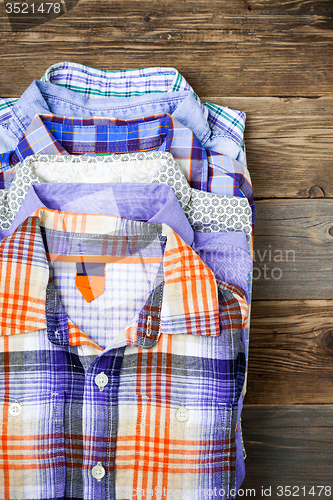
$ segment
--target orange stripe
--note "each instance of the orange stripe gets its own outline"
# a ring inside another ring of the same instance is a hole
[[[165,257],[170,257],[174,255],[175,255],[175,259],[177,259],[177,254],[178,256],[181,249],[181,247],[176,247],[165,251]],[[168,258],[168,262],[173,262],[169,260]],[[174,234],[177,236],[177,235],[175,232]]]
[[[28,246],[28,250],[27,263],[28,263],[25,275],[24,288],[24,296],[29,297],[31,279],[31,275],[32,267],[30,264],[33,258],[33,245],[35,237],[37,220],[38,219],[34,218],[32,224],[32,228],[31,232]],[[23,324],[26,322],[28,313],[27,309],[27,305],[30,300],[25,300],[22,309],[21,321]],[[22,241],[23,245],[24,238],[23,236]],[[26,235],[23,232],[22,236]],[[19,277],[21,273],[21,269],[19,275]]]
[[[22,322],[17,324],[18,320],[16,319],[17,313],[13,308],[8,307],[8,302],[5,296],[4,303],[7,307],[7,313],[1,316],[5,316],[0,322],[1,327],[4,329],[12,327],[15,323],[17,326],[17,331],[12,332],[8,333],[11,335],[15,333],[19,332],[23,333],[27,331],[33,331],[45,328],[46,324],[46,319],[38,317],[37,315],[45,314],[45,305],[43,309],[43,303],[40,309],[30,307],[27,304],[26,309],[28,314],[27,322],[32,322],[32,325],[28,325],[23,322],[24,321],[22,318]],[[9,335],[4,332],[3,331],[0,335],[1,336]],[[8,299],[12,299],[16,300],[14,296],[9,296]]]
[[[151,429],[151,405],[146,400],[146,413],[144,433],[144,447],[143,451],[144,467],[147,467],[149,463],[149,459],[148,454],[149,450],[147,444],[146,437],[149,436]],[[153,365],[152,361],[153,351],[149,350],[146,355],[145,379],[146,385],[145,389],[147,394],[150,399],[151,397],[151,389],[152,369],[152,365]],[[142,488],[147,487],[148,477],[147,475],[144,475],[142,482]],[[141,447],[141,442],[136,442],[137,447]],[[135,464],[139,465],[138,463]]]
[[[152,489],[155,493],[155,489],[158,484],[158,471],[156,466],[156,462],[159,462],[159,457],[160,449],[159,445],[160,441],[160,432],[163,432],[163,429],[161,425],[161,409],[158,405],[155,409],[155,417],[154,436],[153,441],[154,445],[153,450],[153,467],[151,470],[153,471],[152,480]],[[161,342],[159,341],[157,345],[156,360],[156,398],[161,399],[162,379],[162,372],[161,368],[163,364],[160,346]],[[145,464],[151,462],[149,455],[149,450],[148,441],[146,441],[145,446],[145,458],[146,456]],[[146,426],[145,436],[149,436],[151,430]],[[149,380],[151,380],[152,369],[151,368],[150,375]],[[152,368],[152,358],[151,360],[150,367]],[[148,406],[151,408],[151,405]]]
[[[14,284],[14,294],[10,293],[8,283],[11,283],[11,278],[14,274],[13,268],[16,264],[19,269],[21,264],[14,257],[15,253],[14,249],[15,245],[15,236],[12,238],[9,237],[7,250],[8,260],[4,258],[4,268],[1,268],[2,274],[4,274],[3,294],[3,301],[1,305],[1,315],[3,326],[7,327],[7,321],[20,324],[20,318],[16,319],[19,311],[14,299],[14,305],[10,304],[10,299],[15,298],[16,294],[20,296],[17,292],[20,281],[17,275]],[[27,227],[27,221],[25,221],[22,226],[23,230]],[[22,233],[19,240],[19,245],[22,245]],[[26,297],[22,296],[23,300],[23,304],[27,302]],[[5,250],[5,245],[2,245],[2,249]]]
[[[167,465],[169,464],[170,454],[170,414],[171,410],[170,408],[170,404],[168,404],[166,414],[164,434],[165,439],[163,453]],[[170,335],[168,335],[167,340],[167,345],[166,374],[167,380],[172,380],[172,355],[173,349],[172,345],[173,341],[173,337]],[[167,491],[168,483],[168,474],[163,472],[162,483],[162,488],[165,488]],[[165,396],[167,401],[171,401],[171,384],[166,384],[166,394]]]
[[[6,302],[6,308],[13,307],[14,307],[15,302],[22,301],[27,301],[27,297],[23,294],[12,292],[14,293],[7,292],[2,295],[5,297],[5,295],[8,303],[8,300],[12,300],[14,303],[14,305],[9,306]],[[45,299],[33,298],[29,300],[31,301],[31,305],[26,307],[28,307],[30,311],[37,311],[40,310],[36,308],[32,305],[35,304],[45,306]],[[10,262],[6,262],[7,267],[9,263]],[[3,308],[4,304],[4,302],[1,304]]]
[[[2,450],[4,465],[3,463],[4,473],[4,500],[9,500],[10,496],[9,485],[10,487],[9,478],[8,448],[8,410],[5,403],[3,408],[2,437]],[[7,404],[7,398],[9,391],[9,341],[8,337],[4,337],[4,364],[5,402]]]
[[[187,288],[184,275],[184,269],[182,266],[182,276],[181,283],[183,299],[183,304],[184,312],[186,317],[189,317],[190,313],[190,311],[188,305],[188,300],[189,300]],[[179,247],[182,251],[184,250],[184,246],[183,246],[180,238],[175,232],[175,236]],[[187,326],[187,333],[191,335],[191,326],[189,323]],[[192,297],[194,302],[197,304],[197,297],[195,296],[196,297]],[[192,290],[192,294],[193,296],[193,292]]]
[[[203,446],[203,447],[207,446],[207,440],[187,440],[185,441],[181,439],[168,439],[169,445],[186,446]],[[134,441],[137,439],[137,435],[131,435],[121,436],[117,436],[117,441]],[[230,439],[221,440],[222,444],[229,445],[234,442],[235,438],[228,438]],[[151,442],[154,438],[149,435],[148,436],[144,436],[140,439],[143,440]],[[160,438],[160,442],[164,443],[165,439],[164,438]]]
[[[50,445],[48,444],[40,444],[26,445],[22,444],[13,445],[9,445],[8,444],[7,449],[12,452],[18,451],[24,451],[22,450],[31,451],[36,450],[36,446],[38,449],[38,451],[49,449],[50,449]],[[21,442],[26,441],[26,436],[16,436],[18,442],[19,438],[23,441]],[[34,436],[34,440],[39,441],[41,440],[39,434],[38,436]],[[26,455],[22,455],[24,459],[25,458],[30,456]],[[77,445],[77,449],[81,449],[79,445]],[[13,453],[12,453],[12,456],[19,456]],[[9,436],[8,441],[9,443],[11,440]]]
[[[76,232],[77,225],[78,221],[78,217],[80,216],[75,215],[77,216],[71,215],[73,216],[69,219],[71,223],[70,230],[72,232]]]
[[[45,456],[43,453],[40,457],[38,454],[40,448],[36,447],[32,450],[36,453],[30,455],[26,454],[20,454],[22,455],[16,454],[8,454],[8,461],[14,462],[19,461],[27,461],[25,460],[36,461],[36,459],[38,464],[37,466],[35,462],[35,468],[39,468],[40,463],[42,463],[41,459],[42,460],[47,459],[53,459],[57,457],[58,455],[58,450],[56,449],[53,451],[55,452]],[[15,462],[15,466],[16,468],[16,464]]]
[[[173,470],[173,467],[168,469],[168,465],[183,465],[187,464],[188,466],[193,465],[204,464],[205,466],[214,464],[213,455],[211,460],[207,463],[208,459],[202,457],[199,449],[196,454],[197,456],[191,459],[184,456],[184,451],[182,452],[182,456],[175,458],[170,458],[170,456],[163,455],[163,457],[158,457],[157,461],[158,463],[157,467],[161,466],[166,467],[165,471]],[[133,468],[134,455],[125,455],[118,457],[118,461],[124,461],[122,462],[130,461]],[[232,461],[232,457],[220,457],[216,456],[215,461],[217,463],[223,462],[226,463]],[[156,460],[154,455],[152,453],[150,460],[154,465],[150,466],[154,470]],[[127,468],[129,465],[123,464],[115,468]],[[225,449],[220,451],[224,453],[229,453],[229,451]],[[163,480],[168,478],[167,474],[163,476]],[[157,486],[153,483],[152,490]],[[167,482],[162,484],[167,488]],[[142,466],[143,468],[150,465],[148,464]],[[146,486],[141,486],[146,489],[147,483]],[[216,451],[213,452],[217,455]]]
[[[188,442],[184,441],[177,446],[184,446],[184,449],[170,448],[169,445],[170,444],[168,438],[162,441],[168,441],[168,453],[163,454],[163,459],[165,463],[167,463],[170,455],[181,455],[181,461],[184,462],[184,454],[185,452],[187,457],[191,455],[195,456],[201,454],[200,446],[196,447],[199,449],[195,450],[191,447],[187,450]],[[133,446],[129,445],[127,446],[117,446],[118,450],[123,452],[123,455],[119,454],[117,457],[117,460],[122,461],[135,461],[135,454],[127,454],[124,452],[133,450]],[[226,453],[233,451],[233,449],[223,447],[223,452]],[[149,449],[148,447],[148,456],[153,454],[153,448]],[[177,458],[172,459],[177,461]]]
[[[79,232],[81,233],[85,233],[86,229],[86,217],[83,216],[83,214],[81,214],[81,224]]]
[[[135,443],[135,454],[134,461],[135,465],[133,477],[133,488],[136,489],[138,488],[138,467],[140,456],[139,442],[141,438],[142,407],[141,386],[141,373],[142,359],[143,355],[141,350],[139,348],[137,358],[137,364],[136,387],[136,391],[138,398],[138,412],[136,426],[136,435],[134,439]],[[118,435],[117,438],[118,441]]]
[[[108,243],[109,239],[109,235],[107,234],[105,234],[103,238],[103,245],[101,253],[102,256],[106,256],[107,254]]]
[[[160,472],[170,474],[182,474],[187,473],[206,474],[206,471],[201,468],[188,468],[190,469],[180,467],[180,468],[176,467],[171,469],[169,469],[161,465],[157,466],[157,467],[153,466],[149,466],[145,467],[139,466],[139,470],[143,472],[153,472],[156,468],[156,472]],[[134,465],[129,465],[127,466],[117,466],[115,470],[132,470]],[[235,465],[230,465],[228,466],[224,465],[223,468],[224,471],[234,471],[236,467]],[[215,472],[221,471],[221,467],[217,467]],[[222,463],[223,462],[227,463],[228,461],[222,459]],[[210,469],[215,469],[213,467]]]
[[[89,345],[101,351],[105,350],[104,349],[94,342],[86,335],[82,332],[74,325],[70,323],[68,323],[69,333],[69,345]]]
[[[54,214],[53,217],[53,229],[56,230],[58,229],[59,221],[59,211],[54,211],[53,214]],[[52,214],[53,213],[49,211],[49,213],[50,213]]]
[[[204,308],[207,310],[209,309],[208,302],[208,293],[212,301],[212,306],[214,311],[219,311],[218,296],[217,286],[215,279],[211,273],[207,280],[202,280],[204,284],[205,292]],[[208,318],[208,322],[204,324],[206,331],[209,327],[209,335],[213,334],[211,329],[213,327],[210,323],[210,318]],[[217,318],[214,327],[218,335],[220,330],[219,325],[219,318]]]
[[[36,440],[36,435],[23,435],[25,436],[19,435],[8,435],[8,439],[7,437],[8,442],[15,441],[22,441],[22,438],[24,441],[31,440],[33,441]],[[62,433],[54,433],[50,434],[42,434],[38,435],[37,439],[41,441],[45,440],[54,439],[61,437],[60,438],[64,437]]]
[[[12,267],[16,268],[15,269],[14,276],[15,277],[14,284],[14,296],[20,292],[20,288],[21,280],[23,281],[24,288],[23,296],[27,299],[26,292],[26,284],[24,281],[27,273],[22,274],[22,261],[18,259],[17,261],[12,263],[12,266],[9,272],[9,284],[12,273]],[[19,324],[24,321],[24,308],[27,307],[22,305],[28,301],[26,299],[20,307],[14,304],[11,308],[11,318],[14,324]],[[24,242],[24,238],[25,230],[20,235],[19,241],[19,245],[22,249]],[[29,266],[29,253],[26,264],[26,273]],[[13,256],[14,254],[14,240],[11,240]],[[20,316],[20,310],[23,311]]]
[[[69,221],[69,213],[67,212],[61,212],[61,216],[59,213],[59,218],[61,221],[61,226],[58,230],[66,232],[68,231]],[[74,217],[72,213],[70,217]]]

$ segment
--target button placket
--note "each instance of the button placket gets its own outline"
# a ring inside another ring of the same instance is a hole
[[[84,452],[84,462],[88,467],[84,481],[89,489],[88,498],[99,498],[107,484],[110,491],[110,497],[115,498],[114,485],[114,478],[115,442],[108,438],[116,436],[118,414],[115,399],[118,389],[120,372],[124,355],[125,347],[114,349],[108,348],[94,359],[87,367],[85,375],[85,398],[92,403],[83,407],[82,417],[86,424],[86,432],[91,438],[98,441],[98,447],[87,447]]]

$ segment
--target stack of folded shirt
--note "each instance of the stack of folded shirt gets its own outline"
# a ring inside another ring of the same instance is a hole
[[[70,499],[95,500],[156,499],[234,499],[245,475],[240,416],[245,392],[250,308],[254,206],[250,176],[245,162],[244,135],[245,113],[209,103],[202,103],[182,76],[174,68],[152,68],[124,71],[99,70],[72,63],[60,63],[49,68],[40,82],[35,80],[19,99],[0,99],[0,354],[1,440],[0,497],[6,499],[39,500]]]

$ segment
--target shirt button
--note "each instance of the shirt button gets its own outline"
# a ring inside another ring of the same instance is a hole
[[[99,481],[105,476],[105,470],[101,463],[102,462],[98,462],[96,466],[93,467],[92,472],[93,477]]]
[[[108,383],[108,379],[107,375],[103,372],[99,373],[101,374],[96,375],[95,380],[96,385],[100,388],[101,392],[104,388]]]
[[[18,416],[20,415],[22,411],[22,406],[17,402],[13,402],[9,407],[9,412],[11,416]]]
[[[176,410],[176,417],[178,421],[183,422],[187,421],[188,420],[190,415],[189,410],[188,411],[185,407],[181,407]]]

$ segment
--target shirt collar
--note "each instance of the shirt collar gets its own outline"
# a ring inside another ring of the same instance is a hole
[[[154,67],[125,70],[103,70],[85,66],[81,64],[68,62],[60,62],[49,67],[41,79],[44,82],[48,82],[59,85],[64,85],[69,89],[76,92],[81,91],[84,86],[86,95],[96,97],[100,96],[105,97],[130,97],[155,92],[171,92],[184,90],[193,92],[192,88],[185,79],[175,68],[169,67]]]
[[[86,117],[95,116],[140,117],[144,114],[150,115],[157,112],[162,113],[166,112],[171,114],[174,118],[187,125],[198,137],[202,142],[206,142],[212,133],[207,118],[207,111],[192,90],[180,88],[176,94],[175,89],[161,92],[145,93],[141,95],[128,97],[100,97],[93,99],[82,94],[61,86],[59,81],[57,85],[47,82],[35,80],[15,103],[11,108],[11,117],[8,124],[8,129],[19,142],[35,115],[46,114],[63,114],[65,109],[72,109],[76,116]],[[175,75],[174,87],[178,87],[180,74]]]
[[[50,283],[49,267],[42,235],[42,227],[49,228],[57,231],[100,234],[109,233],[111,226],[116,231],[120,223],[123,227],[142,228],[146,231],[157,231],[166,237],[166,243],[163,261],[163,281],[158,284],[141,312],[138,326],[126,333],[126,344],[150,349],[161,333],[176,333],[215,336],[219,336],[219,310],[216,281],[212,272],[185,242],[165,224],[156,225],[124,220],[117,217],[110,217],[95,215],[77,214],[41,209],[21,225],[14,234],[3,241],[0,246],[2,268],[0,278],[0,295],[1,335],[9,335],[23,333],[47,328],[49,339],[53,342],[63,345],[78,345],[91,342],[89,338],[69,321],[62,308],[56,292]],[[162,331],[157,328],[160,318],[167,331]]]
[[[68,184],[46,183],[31,185],[15,218],[9,229],[0,231],[0,240],[11,234],[21,224],[37,210],[41,208],[48,208],[52,210],[59,210],[78,213],[87,213],[122,217],[152,223],[164,223],[170,226],[188,245],[192,246],[194,238],[194,233],[171,187],[164,184],[117,183],[113,184]]]
[[[148,118],[127,121],[112,119],[95,118],[85,119],[66,118],[53,115],[43,115],[35,118],[29,127],[23,139],[10,156],[10,162],[8,162],[8,154],[4,154],[1,160],[1,171],[5,171],[28,156],[37,153],[64,155],[85,153],[90,156],[108,154],[116,152],[126,153],[130,151],[138,152],[148,150],[170,152],[175,158],[193,187],[207,191],[210,182],[209,175],[216,176],[208,167],[207,152],[199,140],[191,131],[177,120],[166,113]],[[122,142],[118,141],[122,132]]]
[[[53,115],[36,115],[28,127],[23,137],[10,157],[10,165],[12,166],[36,153],[43,154],[65,155],[72,154],[92,154],[137,152],[151,150],[170,151],[174,134],[174,120],[168,113],[134,120],[121,120],[109,118],[102,118],[72,119]],[[7,160],[4,155],[3,161]]]

